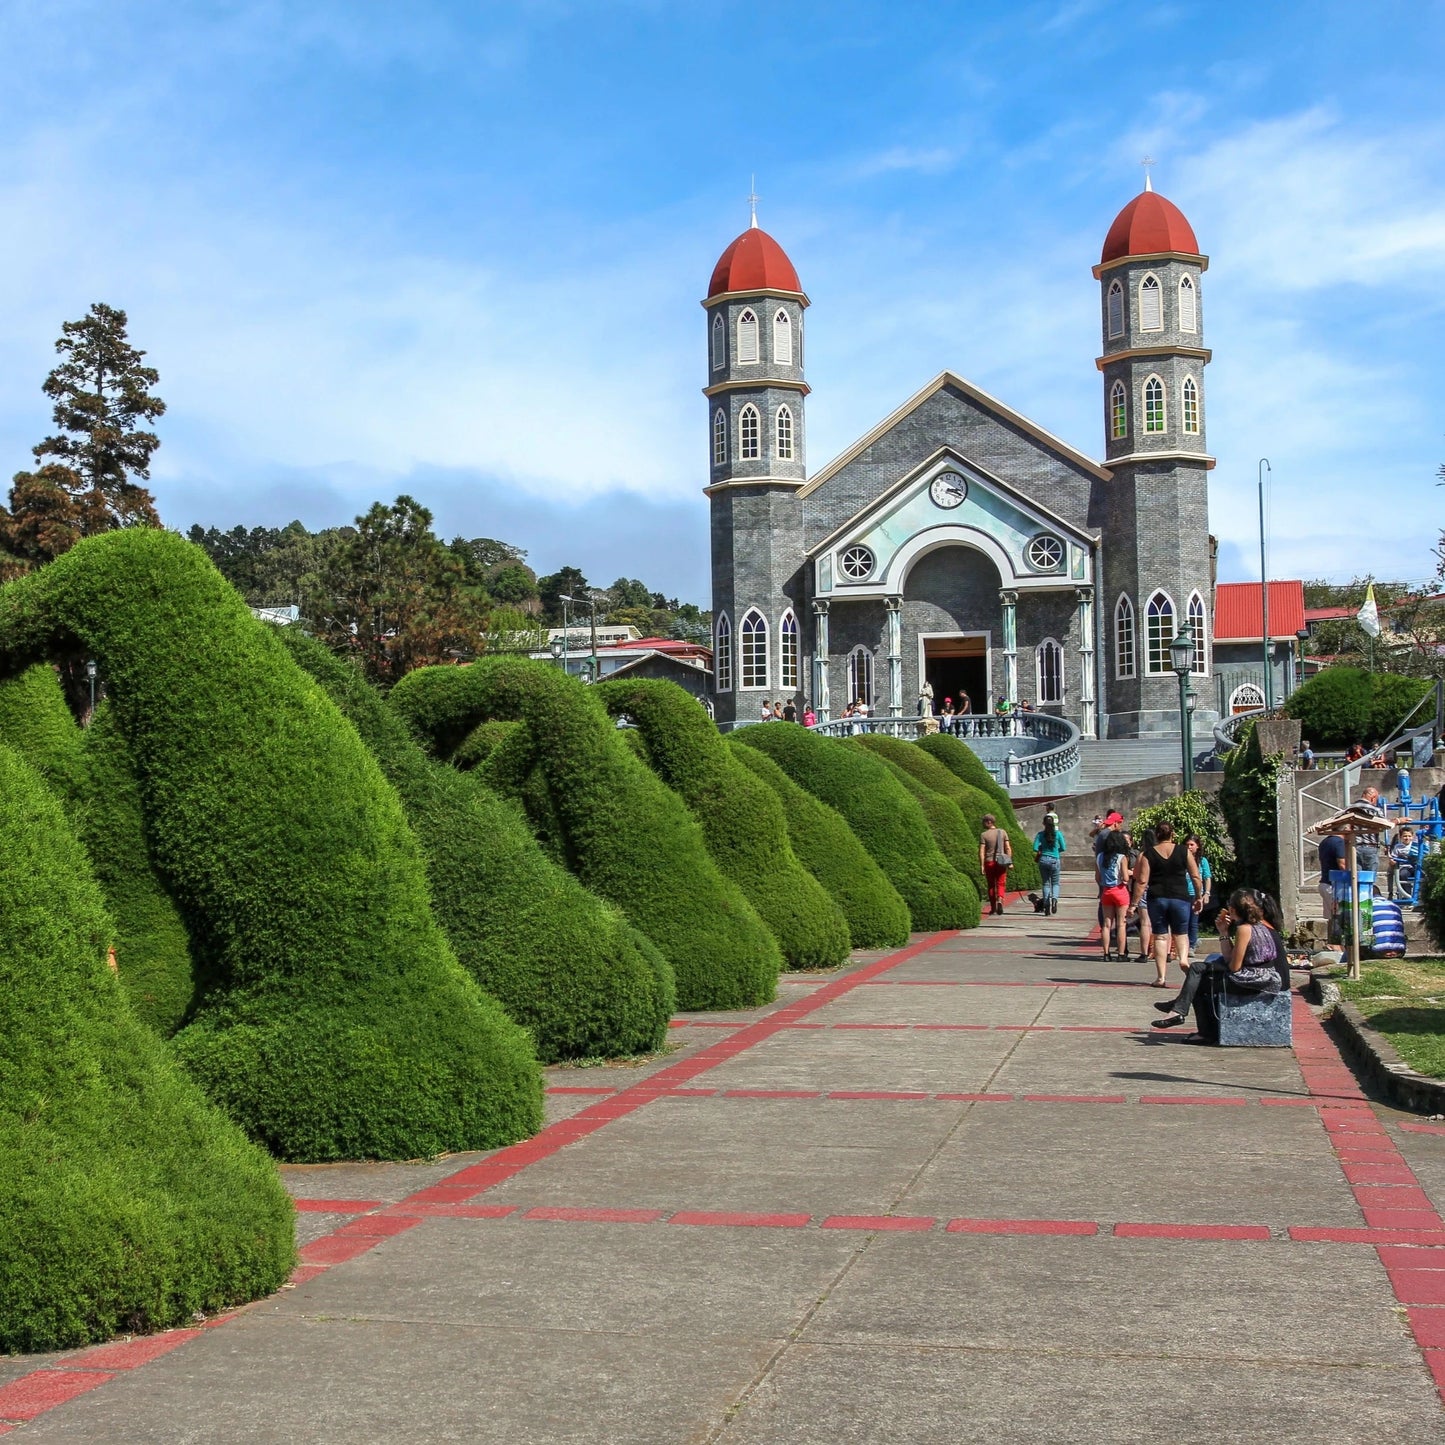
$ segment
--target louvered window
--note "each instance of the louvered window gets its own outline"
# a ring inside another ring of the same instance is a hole
[[[1193,378],[1186,377],[1182,385],[1182,416],[1183,432],[1190,434],[1198,434],[1200,430],[1199,413],[1199,396],[1198,387]]]
[[[726,613],[721,613],[718,618],[715,630],[716,647],[714,661],[716,688],[720,693],[732,690],[732,634],[730,622]]]
[[[778,410],[776,418],[776,457],[781,460],[792,460],[794,455],[793,446],[793,419],[789,406],[781,405]]]
[[[1149,600],[1146,611],[1146,672],[1150,675],[1166,675],[1172,672],[1172,667],[1169,645],[1175,635],[1173,603],[1162,591],[1154,594]]]
[[[754,364],[758,362],[758,325],[756,315],[750,308],[742,312],[738,319],[737,361],[741,364]]]
[[[1061,704],[1064,697],[1063,664],[1063,650],[1060,644],[1052,639],[1045,639],[1037,648],[1037,699],[1040,704]]]
[[[743,620],[740,628],[741,652],[741,688],[746,689],[764,689],[769,686],[768,673],[768,627],[765,619],[755,610],[750,610]]]
[[[758,409],[751,403],[743,407],[739,415],[739,458],[743,460],[757,460],[760,455],[760,415]]]
[[[775,315],[773,322],[773,350],[775,364],[792,366],[793,361],[793,343],[791,318],[786,310],[780,308]]]
[[[715,412],[713,426],[713,465],[724,465],[728,458],[728,427],[726,414],[721,408]]]
[[[1145,332],[1163,330],[1162,307],[1162,293],[1157,277],[1150,275],[1144,278],[1140,288],[1140,329]]]
[[[721,312],[715,314],[711,330],[711,365],[714,370],[722,369],[725,365],[726,358],[725,351],[725,326]]]
[[[1195,333],[1198,329],[1197,293],[1193,279],[1185,275],[1179,282],[1179,330],[1183,333]]]
[[[784,615],[780,623],[780,685],[784,691],[796,691],[799,686],[799,648],[798,625],[795,615],[790,609]]]
[[[1136,642],[1135,615],[1132,602],[1127,595],[1121,595],[1117,602],[1114,620],[1115,640],[1115,666],[1116,676],[1121,679],[1134,678],[1136,671]]]
[[[1109,338],[1116,338],[1124,336],[1124,295],[1121,283],[1116,279],[1110,285],[1107,295],[1107,325]]]
[[[1144,397],[1145,433],[1163,433],[1166,426],[1164,388],[1158,376],[1152,376],[1145,382]]]
[[[1191,596],[1187,605],[1186,626],[1193,640],[1194,648],[1191,672],[1202,677],[1208,673],[1207,656],[1207,635],[1205,607],[1199,592],[1195,592]]]
[[[1127,391],[1122,381],[1115,380],[1110,391],[1110,434],[1112,439],[1121,439],[1126,437],[1128,433]]]
[[[849,655],[847,669],[849,702],[861,701],[871,709],[873,705],[873,661],[872,654],[860,645]]]

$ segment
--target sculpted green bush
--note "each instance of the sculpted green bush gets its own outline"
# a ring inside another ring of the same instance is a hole
[[[736,885],[724,878],[708,854],[701,831],[682,800],[632,753],[592,690],[548,664],[496,656],[467,666],[420,668],[397,683],[389,699],[440,758],[449,759],[481,720],[519,720],[526,725],[494,750],[480,769],[483,777],[521,802],[558,857],[593,891],[615,903],[660,950],[675,970],[678,1004],[685,1009],[749,1008],[772,999],[782,959],[776,941]]]
[[[794,854],[832,897],[845,916],[852,946],[859,949],[881,949],[906,943],[911,926],[907,906],[840,814],[797,785],[763,752],[742,745],[735,734],[725,740],[730,752],[745,767],[773,790],[781,802]]]
[[[935,734],[922,739],[916,745],[987,801],[985,806],[979,811],[977,797],[954,796],[977,831],[982,828],[982,814],[991,812],[1010,837],[1014,861],[1009,880],[1010,886],[1017,889],[1029,889],[1041,886],[1041,879],[1033,854],[1032,835],[1026,834],[1018,821],[1007,793],[998,785],[978,758],[964,743],[949,735]]]
[[[968,880],[951,867],[939,850],[921,807],[878,757],[797,726],[774,724],[742,728],[735,735],[740,742],[764,752],[795,782],[840,813],[908,905],[913,929],[924,931],[967,927],[978,919],[978,897]]]
[[[657,680],[616,681],[598,683],[595,691],[612,717],[628,717],[636,726],[630,733],[650,767],[684,799],[701,826],[709,852],[724,874],[736,883],[775,936],[789,968],[827,968],[842,962],[849,954],[849,934],[841,911],[793,853],[781,804],[772,791],[739,763],[698,701],[675,683]]]
[[[46,663],[0,685],[0,741],[12,744],[45,778],[60,799],[85,847],[115,927],[115,948],[121,980],[137,1018],[167,1038],[183,1024],[198,989],[188,936],[181,915],[156,873],[146,835],[140,793],[129,752],[106,703],[97,709],[91,726],[82,732],[70,714],[55,671]]]
[[[0,675],[12,674],[58,648],[79,646],[97,659],[113,700],[116,724],[135,759],[152,857],[182,913],[207,989],[171,1047],[187,1071],[251,1136],[285,1159],[407,1158],[502,1145],[534,1131],[541,1121],[541,1081],[528,1036],[460,969],[431,912],[422,857],[394,792],[355,731],[215,570],[201,550],[164,530],[126,529],[85,539],[55,561],[0,588]]]
[[[268,1158],[181,1076],[159,1039],[134,1019],[105,961],[112,928],[88,861],[55,796],[16,752],[0,745],[0,1352],[48,1351],[79,1346],[122,1332],[141,1332],[190,1323],[195,1312],[216,1310],[267,1294],[284,1283],[294,1259],[292,1205]]]
[[[473,774],[462,773],[425,755],[402,719],[354,667],[293,627],[279,634],[296,661],[319,682],[359,732],[399,796],[426,861],[432,907],[462,965],[533,1036],[539,1057],[548,1062],[577,1057],[626,1055],[657,1049],[665,1038],[674,999],[672,971],[660,954],[616,909],[594,895],[543,853],[520,814]]]

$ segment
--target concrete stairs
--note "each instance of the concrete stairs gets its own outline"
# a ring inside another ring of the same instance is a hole
[[[1180,742],[1176,739],[1080,740],[1080,775],[1074,791],[1081,793],[1108,789],[1163,774],[1180,771]]]

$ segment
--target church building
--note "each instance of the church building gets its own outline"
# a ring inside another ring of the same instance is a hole
[[[810,302],[783,248],[754,222],[719,257],[705,306],[716,715],[720,723],[757,719],[763,699],[810,703],[823,721],[861,697],[876,716],[912,716],[925,678],[938,706],[966,692],[975,713],[1026,698],[1039,711],[1068,718],[1089,738],[1178,735],[1178,689],[1168,645],[1182,629],[1193,636],[1198,725],[1209,724],[1212,596],[1205,430],[1202,276],[1209,263],[1181,211],[1147,184],[1110,225],[1094,275],[1099,285],[1104,456],[1095,461],[953,372],[944,371],[819,471],[806,466],[804,317]]]

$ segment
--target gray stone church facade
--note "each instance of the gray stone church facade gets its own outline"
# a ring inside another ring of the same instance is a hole
[[[719,258],[706,298],[715,711],[720,724],[758,718],[763,699],[810,703],[824,721],[861,696],[876,716],[914,716],[923,680],[932,683],[936,706],[965,692],[975,713],[1022,700],[1075,723],[1087,737],[1178,735],[1178,687],[1167,646],[1181,630],[1193,635],[1195,692],[1210,697],[1212,591],[1205,429],[1202,275],[1209,265],[1179,209],[1147,187],[1111,225],[1098,266],[1105,452],[1096,462],[952,372],[942,373],[819,472],[806,469],[804,314],[809,302],[782,247],[753,223]]]

